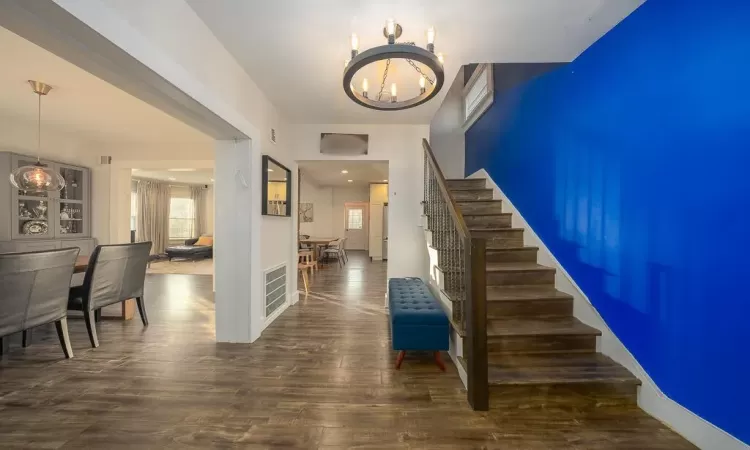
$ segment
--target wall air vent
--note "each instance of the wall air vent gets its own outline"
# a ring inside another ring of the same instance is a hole
[[[271,128],[270,131],[270,139],[272,143],[276,144],[277,142],[277,137],[276,130],[273,128]]]
[[[492,104],[494,99],[494,89],[493,68],[492,64],[480,64],[474,71],[465,86],[463,92],[463,99],[464,121],[463,129],[466,130],[471,127]]]
[[[320,150],[321,154],[351,156],[368,155],[369,136],[365,134],[350,134],[328,133],[321,133],[321,146]]]
[[[287,265],[283,264],[264,271],[264,277],[265,317],[268,318],[272,316],[274,312],[286,303],[287,294],[286,289],[287,284],[286,281]]]

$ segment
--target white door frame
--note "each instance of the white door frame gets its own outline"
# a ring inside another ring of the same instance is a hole
[[[364,250],[369,252],[369,202],[344,202],[344,220],[345,238],[348,231],[348,216],[347,211],[349,207],[360,207],[364,210],[363,223],[363,231],[365,235],[364,244]]]

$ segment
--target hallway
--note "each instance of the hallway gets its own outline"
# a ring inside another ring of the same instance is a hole
[[[0,434],[4,448],[302,448],[306,449],[391,448],[451,449],[476,448],[507,449],[669,449],[692,448],[660,423],[636,410],[612,410],[607,420],[589,421],[585,413],[526,411],[471,412],[455,368],[448,360],[448,372],[440,373],[429,355],[408,356],[399,372],[393,369],[395,353],[390,350],[387,317],[383,307],[387,266],[381,262],[371,263],[364,253],[350,252],[350,262],[342,269],[331,263],[314,275],[310,293],[289,309],[252,345],[215,344],[211,277],[182,275],[148,275],[146,288],[151,326],[145,330],[139,322],[103,321],[100,334],[101,348],[90,350],[82,321],[70,320],[75,359],[63,360],[54,332],[39,330],[31,347],[23,350],[14,344],[10,355],[0,363]]]

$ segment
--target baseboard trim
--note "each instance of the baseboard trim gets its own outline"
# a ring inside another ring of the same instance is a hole
[[[574,316],[583,322],[600,330],[602,334],[597,343],[597,350],[606,355],[632,372],[642,383],[638,396],[638,405],[645,411],[658,419],[701,449],[748,450],[749,446],[725,431],[712,424],[665,395],[632,354],[608,326],[588,298],[526,221],[510,200],[495,183],[483,168],[466,178],[486,178],[488,187],[493,188],[493,198],[503,200],[503,212],[513,213],[512,222],[513,227],[524,228],[524,245],[539,247],[539,264],[556,268],[556,287],[574,297]]]

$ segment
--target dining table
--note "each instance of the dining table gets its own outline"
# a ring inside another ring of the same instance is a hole
[[[124,320],[130,320],[134,317],[136,306],[135,299],[129,299],[121,303],[122,306],[121,311],[121,318]],[[74,269],[74,274],[80,273],[84,273],[87,271],[90,259],[90,256],[78,256],[75,262]]]
[[[318,237],[311,237],[309,238],[299,239],[299,243],[302,244],[312,245],[313,255],[315,261],[319,261],[319,246],[326,245],[338,239],[339,238],[335,238],[325,237],[324,238]]]

